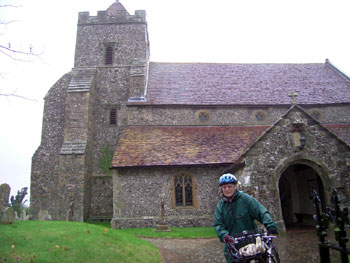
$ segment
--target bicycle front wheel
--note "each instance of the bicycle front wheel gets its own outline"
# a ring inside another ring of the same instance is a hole
[[[280,263],[280,261],[278,253],[276,248],[274,247],[272,247],[269,251],[268,261],[266,262],[271,263]]]

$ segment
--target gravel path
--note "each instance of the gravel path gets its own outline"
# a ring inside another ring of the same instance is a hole
[[[158,247],[164,263],[217,263],[221,263],[226,262],[222,250],[222,245],[217,238],[213,239],[160,239],[146,239],[151,241],[154,245]]]
[[[222,250],[223,244],[219,242],[218,238],[208,239],[156,239],[145,239],[148,240],[158,247],[160,253],[163,259],[163,263],[224,263],[225,261]],[[301,262],[316,263],[320,262],[318,252],[318,240],[314,228],[295,228],[297,229],[288,230],[285,235],[279,235],[275,242],[277,246],[280,257],[282,263],[296,263]],[[338,254],[330,253],[334,255],[330,262],[341,262],[336,258]]]

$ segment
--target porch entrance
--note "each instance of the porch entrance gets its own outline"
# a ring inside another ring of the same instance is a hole
[[[304,164],[295,164],[288,167],[282,174],[279,180],[279,186],[280,200],[283,218],[286,228],[297,226],[311,226],[315,225],[313,218],[315,211],[311,197],[312,189],[316,189],[320,197],[322,209],[325,207],[324,196],[324,187],[320,177],[312,167]]]

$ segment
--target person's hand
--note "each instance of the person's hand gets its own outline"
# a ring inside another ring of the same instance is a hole
[[[267,230],[267,234],[270,235],[277,235],[278,233],[278,231],[276,227],[269,227]]]
[[[224,238],[224,242],[226,243],[230,242],[228,243],[233,243],[234,242],[234,238],[232,236],[228,235],[227,234]]]

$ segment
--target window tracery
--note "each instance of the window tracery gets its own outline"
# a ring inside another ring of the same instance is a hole
[[[178,207],[194,206],[194,179],[191,175],[185,174],[182,174],[174,176],[174,194],[175,206]]]

